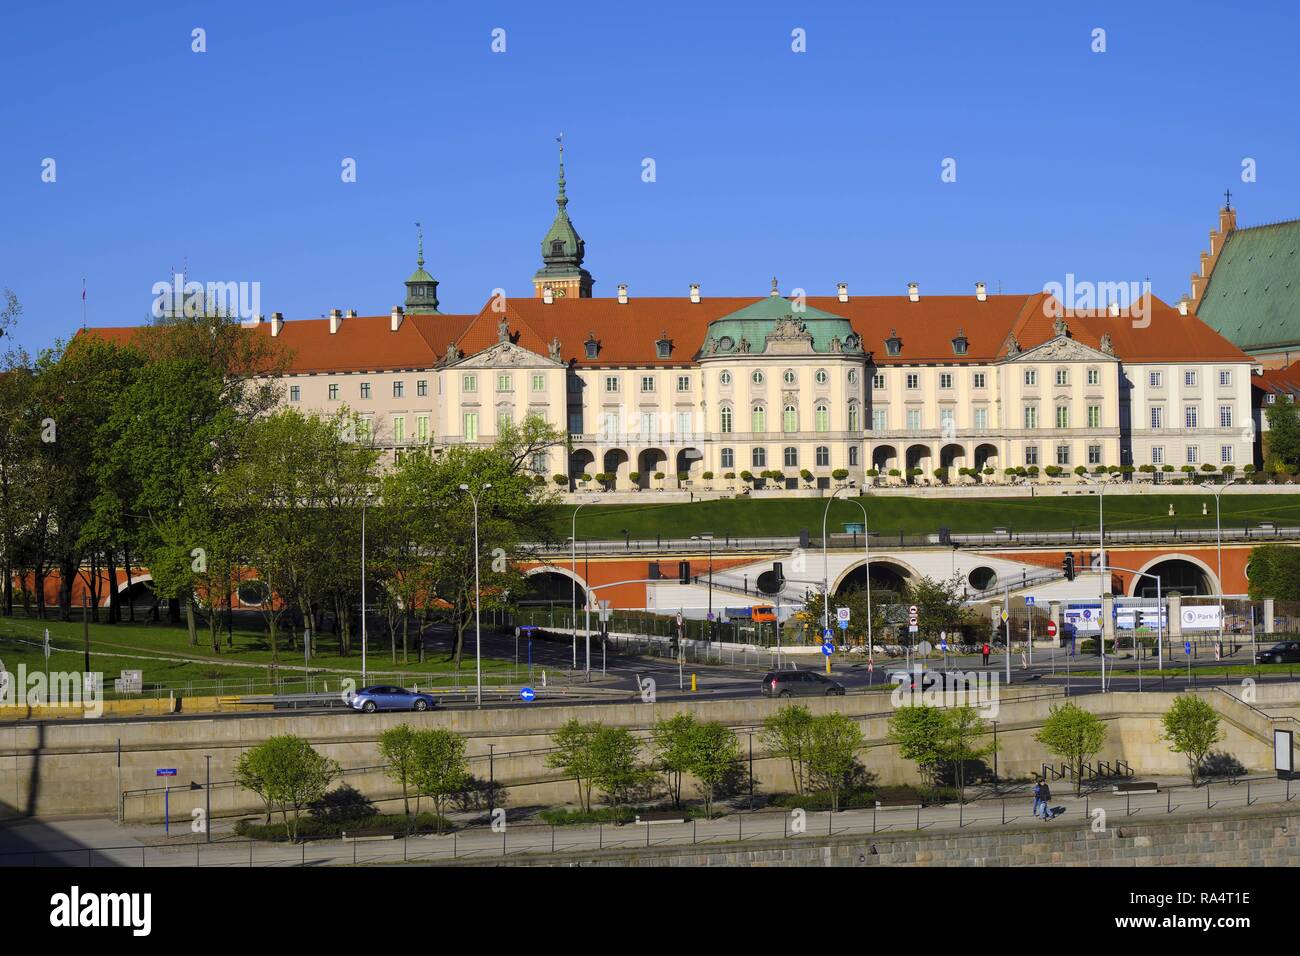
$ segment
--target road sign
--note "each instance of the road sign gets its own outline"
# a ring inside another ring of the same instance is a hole
[[[832,632],[830,628],[825,628],[822,633],[823,640],[829,641],[832,637]]]
[[[1004,608],[1000,614],[1000,619],[1005,623],[1008,621],[1009,617],[1008,611]]]
[[[828,640],[821,645],[821,650],[824,655],[828,657],[834,653],[834,644]]]
[[[173,777],[177,776],[177,768],[161,768],[156,770],[156,776],[163,777]]]
[[[536,696],[534,689],[527,687],[523,687],[519,693],[520,698],[525,702],[530,702],[534,700]]]
[[[918,615],[919,611],[918,607],[915,605],[910,605],[909,608],[909,615],[914,617]]]
[[[846,631],[849,623],[847,619],[839,619],[838,624],[841,630]]]
[[[1192,651],[1192,646],[1190,641],[1186,641],[1184,644],[1184,650],[1186,655],[1191,655]]]
[[[1047,635],[1050,637],[1055,637],[1057,633],[1057,624],[1053,621],[1049,621],[1047,624]]]
[[[941,638],[940,645],[940,650],[946,653],[948,650],[948,644],[946,638]]]
[[[1028,606],[1034,606],[1035,601],[1033,596],[1025,596],[1025,604]]]
[[[675,621],[678,628],[681,628],[683,624],[683,616],[681,612],[678,612],[675,617]]]
[[[839,607],[836,611],[836,616],[838,621],[844,624],[848,623],[850,619],[850,608],[846,607]]]

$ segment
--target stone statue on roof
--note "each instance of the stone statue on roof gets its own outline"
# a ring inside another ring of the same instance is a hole
[[[737,348],[737,351],[742,354],[747,354],[751,352],[751,345],[746,337],[742,336],[739,341]]]
[[[1112,341],[1109,333],[1104,333],[1101,338],[1100,345],[1100,350],[1105,354],[1110,355],[1114,355],[1115,353]]]
[[[459,359],[459,353],[455,343],[449,343],[446,350],[445,359],[446,363],[453,363]]]
[[[1012,356],[1019,355],[1022,350],[1020,344],[1013,333],[1008,335],[1006,342],[1006,347],[1008,356]]]
[[[562,361],[561,356],[561,342],[557,337],[553,337],[548,346],[548,351],[550,359],[557,362]]]
[[[839,337],[835,335],[830,342],[830,351],[833,353],[839,353],[843,351],[843,345]]]
[[[1054,335],[1058,337],[1063,336],[1069,336],[1069,331],[1068,326],[1063,315],[1059,312],[1053,325]]]
[[[719,340],[716,338],[711,338],[708,347],[708,354],[712,355],[717,353],[719,349]]]
[[[499,320],[497,324],[497,334],[499,343],[503,343],[508,342],[510,338],[507,318],[503,315]]]

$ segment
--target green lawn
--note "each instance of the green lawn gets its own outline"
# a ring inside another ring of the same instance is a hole
[[[633,538],[686,537],[703,531],[735,537],[795,536],[802,528],[820,536],[825,499],[741,498],[685,503],[654,503],[653,493],[646,493],[646,504],[586,505],[578,515],[578,538],[619,540],[627,530]],[[1012,532],[1095,530],[1098,517],[1098,501],[1094,495],[1017,498],[944,499],[870,496],[860,499],[867,509],[872,531],[881,535],[934,533],[943,526],[955,533],[988,533],[996,526],[1008,527]],[[1202,495],[1115,495],[1105,498],[1105,517],[1107,530],[1144,530],[1213,528],[1215,524],[1214,495],[1208,492]],[[1225,527],[1269,521],[1300,525],[1300,492],[1280,496],[1229,491],[1222,496],[1222,521]],[[845,523],[862,523],[862,510],[842,497],[832,502],[828,525],[841,532]],[[555,535],[562,540],[570,534],[572,507],[560,507]],[[1175,517],[1168,517],[1170,503],[1175,507]],[[1208,515],[1201,515],[1202,503],[1208,505]]]

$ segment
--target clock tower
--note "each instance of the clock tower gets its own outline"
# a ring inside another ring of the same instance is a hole
[[[543,297],[548,286],[553,297],[591,297],[594,280],[588,271],[582,267],[586,246],[568,217],[563,158],[563,146],[561,137],[556,217],[542,242],[543,267],[533,276],[535,297]]]

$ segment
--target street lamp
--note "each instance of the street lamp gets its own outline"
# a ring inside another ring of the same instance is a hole
[[[1219,647],[1222,651],[1224,631],[1224,623],[1222,557],[1221,524],[1220,517],[1220,494],[1230,485],[1234,483],[1236,477],[1226,477],[1225,481],[1214,490],[1216,509],[1216,532],[1217,568],[1219,599]]]
[[[706,619],[708,626],[709,640],[713,635],[712,585],[712,547],[714,536],[712,532],[703,532],[699,534],[690,536],[693,541],[703,540],[708,542],[708,615]]]
[[[459,490],[469,494],[473,503],[474,521],[475,601],[476,657],[476,708],[481,708],[482,703],[481,664],[481,609],[479,559],[479,521],[478,514],[479,506],[478,495],[492,488],[491,483],[486,483],[479,488],[477,495],[467,484],[460,484]]]
[[[1107,573],[1104,537],[1104,494],[1106,483],[1085,473],[1082,477],[1087,481],[1096,485],[1099,490],[1099,573],[1101,577],[1099,596],[1103,598],[1108,589],[1106,577]],[[1098,638],[1099,648],[1099,657],[1101,669],[1101,688],[1105,692],[1105,661],[1104,654],[1105,622],[1103,618],[1101,631]]]
[[[570,537],[571,545],[571,618],[572,640],[572,666],[576,671],[576,637],[577,629],[576,606],[576,518],[580,509],[590,502],[579,503],[575,508],[571,516],[572,532]],[[585,582],[584,582],[584,591],[588,590]],[[586,594],[586,599],[590,601],[590,595]]]
[[[361,664],[362,688],[367,685],[367,667],[366,660],[367,646],[366,565],[366,512],[370,496],[368,492],[363,498],[362,507],[361,542],[361,629],[362,633]]]
[[[867,606],[868,654],[870,655],[873,644],[870,584],[870,537],[867,511],[861,501],[856,499],[846,499],[857,505],[863,513],[864,521],[864,543],[867,572],[866,596]],[[824,624],[823,631],[829,629],[829,581],[827,545],[828,541],[827,522],[830,505],[839,492],[846,489],[842,487],[835,490],[827,501],[823,517],[823,533],[822,537],[824,576]]]
[[[1129,573],[1139,577],[1151,578],[1156,582],[1157,598],[1157,636],[1158,658],[1158,670],[1163,670],[1163,645],[1164,623],[1166,615],[1162,593],[1162,582],[1159,576],[1151,572],[1139,571],[1135,569],[1116,567],[1112,566],[1111,570],[1116,570]],[[1136,630],[1136,619],[1134,623],[1135,641],[1135,656],[1137,653]],[[1139,688],[1141,675],[1140,664],[1140,656],[1138,656],[1139,676]]]

